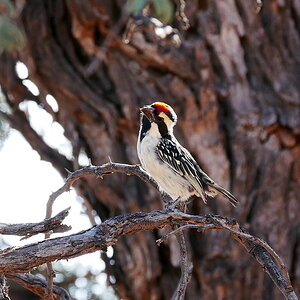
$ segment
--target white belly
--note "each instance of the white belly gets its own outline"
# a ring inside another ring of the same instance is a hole
[[[155,152],[156,147],[160,139],[152,136],[151,138],[147,134],[143,139],[140,145],[138,145],[138,155],[141,162],[142,166],[154,179],[158,184],[161,190],[168,194],[174,201],[179,198],[183,200],[187,200],[190,196],[196,194],[195,190],[192,187],[187,180],[178,174],[159,158]]]

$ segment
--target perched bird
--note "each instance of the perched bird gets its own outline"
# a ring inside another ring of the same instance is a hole
[[[177,116],[173,109],[168,104],[161,102],[154,103],[140,108],[141,114],[141,121],[137,145],[138,156],[143,167],[154,179],[158,184],[161,190],[168,194],[174,201],[188,201],[191,196],[195,195],[201,198],[207,204],[207,196],[214,196],[219,193],[226,197],[234,207],[238,201],[232,194],[213,181],[207,174],[203,172],[198,164],[187,149],[180,145],[173,133],[173,129],[177,121]]]

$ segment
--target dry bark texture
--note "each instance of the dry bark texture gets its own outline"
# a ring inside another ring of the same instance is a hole
[[[260,15],[254,14],[254,1],[224,0],[189,0],[185,10],[192,26],[184,35],[182,46],[178,47],[160,40],[148,29],[133,33],[130,44],[122,44],[120,22],[124,1],[36,0],[15,1],[24,5],[18,20],[27,37],[27,47],[16,56],[1,55],[0,83],[12,106],[11,125],[21,131],[42,158],[51,162],[65,176],[64,168],[77,169],[79,151],[85,151],[94,164],[101,164],[111,157],[113,161],[138,163],[135,146],[138,128],[138,107],[158,99],[167,101],[180,116],[175,132],[178,138],[197,158],[202,167],[220,184],[231,190],[241,203],[235,210],[221,199],[211,200],[207,206],[197,200],[192,203],[189,211],[196,214],[215,213],[234,217],[252,233],[268,242],[284,260],[289,269],[296,292],[300,293],[300,94],[300,0],[279,0],[265,1]],[[188,244],[194,267],[191,281],[187,289],[186,299],[244,299],[282,299],[281,295],[269,278],[260,270],[260,266],[252,259],[227,235],[217,231],[201,234],[189,231]],[[162,232],[133,234],[121,239],[115,247],[115,266],[107,268],[115,276],[117,292],[123,299],[170,299],[180,276],[178,245],[171,239],[157,248],[155,241]],[[92,178],[82,180],[77,189],[85,197],[103,220],[121,213],[154,210],[162,207],[157,191],[133,177],[117,174],[100,182]],[[74,161],[68,160],[56,150],[49,147],[29,126],[28,118],[17,106],[25,99],[31,99],[42,104],[64,128],[73,146]],[[40,96],[32,96],[22,85],[15,73],[14,64],[19,59],[29,67],[30,77],[40,88]],[[60,110],[55,114],[44,99],[48,93],[56,97]],[[115,33],[106,38],[112,28]]]
[[[57,232],[66,232],[72,228],[66,225],[60,223],[65,219],[69,212],[69,207],[58,214],[54,217],[47,219],[38,223],[13,224],[0,223],[0,235],[14,235],[23,236],[22,240],[28,238],[39,233]]]

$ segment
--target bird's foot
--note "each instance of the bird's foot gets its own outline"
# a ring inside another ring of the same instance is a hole
[[[177,199],[169,201],[166,205],[166,208],[171,210],[176,211],[186,212],[186,205],[185,201],[183,201],[179,196]]]

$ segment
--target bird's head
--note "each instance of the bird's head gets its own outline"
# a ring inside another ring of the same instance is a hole
[[[159,126],[158,127],[166,125],[168,132],[172,132],[173,128],[177,121],[177,116],[173,109],[167,104],[163,102],[154,102],[153,104],[144,106],[145,107],[140,108],[140,110],[146,117],[151,123],[155,123]]]

